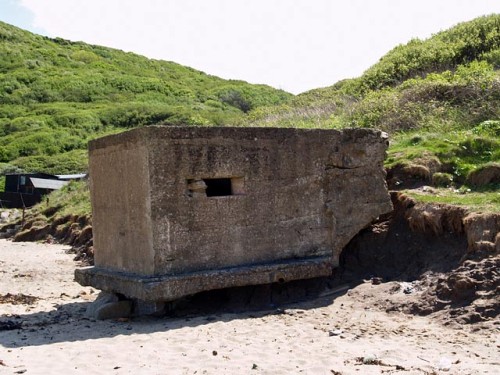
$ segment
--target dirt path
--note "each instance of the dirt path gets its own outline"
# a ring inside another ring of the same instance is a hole
[[[394,283],[365,283],[340,294],[328,295],[305,302],[258,312],[201,314],[172,318],[141,318],[118,321],[93,321],[85,318],[84,311],[98,293],[90,288],[84,288],[73,281],[74,262],[63,246],[31,243],[14,243],[0,239],[0,374],[92,373],[97,374],[334,374],[500,374],[498,325],[467,325],[450,328],[428,317],[419,317],[396,312],[388,314],[379,309],[393,295],[404,299],[403,292],[394,294]]]

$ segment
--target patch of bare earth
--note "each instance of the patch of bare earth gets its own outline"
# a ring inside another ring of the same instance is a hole
[[[470,214],[462,207],[434,204],[421,204],[399,193],[392,193],[394,212],[360,233],[346,248],[341,256],[342,265],[339,278],[346,280],[364,279],[379,287],[370,289],[374,295],[362,297],[380,309],[389,312],[395,311],[431,317],[445,325],[456,326],[467,323],[480,323],[499,329],[500,296],[500,214]]]

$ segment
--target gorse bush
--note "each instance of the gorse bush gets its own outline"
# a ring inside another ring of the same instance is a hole
[[[498,52],[500,48],[500,16],[494,15],[481,17],[469,22],[462,23],[448,30],[439,33],[424,41],[417,39],[412,40],[405,45],[401,45],[396,47],[382,58],[378,63],[366,71],[359,80],[359,89],[363,91],[398,85],[411,78],[424,77],[430,73],[437,73],[454,69],[458,66],[465,65],[477,60],[494,60],[494,56],[498,56]]]

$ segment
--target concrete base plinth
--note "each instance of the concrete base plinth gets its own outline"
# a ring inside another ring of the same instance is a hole
[[[89,286],[108,292],[122,294],[128,298],[154,302],[171,301],[203,291],[233,287],[281,282],[327,276],[332,274],[332,259],[328,257],[317,257],[315,258],[301,259],[278,262],[268,264],[244,266],[174,275],[153,276],[149,277],[94,267],[87,267],[75,270],[75,280],[82,285]]]

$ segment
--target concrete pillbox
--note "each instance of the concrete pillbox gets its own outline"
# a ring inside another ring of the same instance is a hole
[[[383,133],[367,129],[329,130],[307,130],[268,128],[190,127],[152,126],[133,130],[92,141],[89,146],[90,181],[93,219],[95,266],[79,269],[75,272],[76,280],[81,284],[147,301],[167,301],[210,289],[285,281],[329,275],[338,262],[339,253],[351,238],[374,219],[392,208],[385,181],[385,174],[382,165],[388,141]]]

